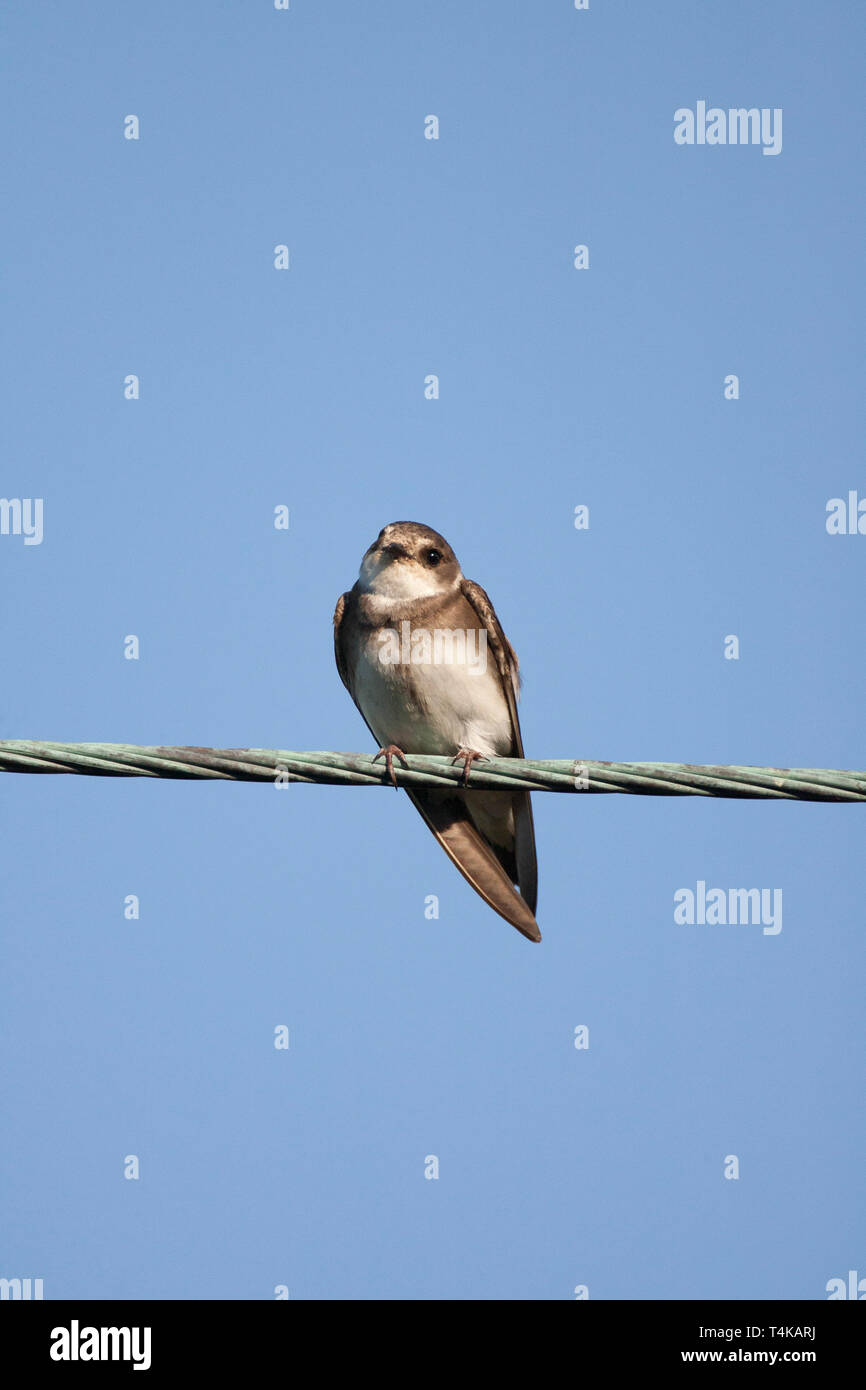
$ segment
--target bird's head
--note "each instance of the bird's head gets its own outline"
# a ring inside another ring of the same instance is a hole
[[[386,525],[363,557],[359,577],[362,588],[367,592],[386,598],[409,601],[438,595],[457,588],[462,577],[458,561],[447,541],[432,528],[418,523],[401,521]]]

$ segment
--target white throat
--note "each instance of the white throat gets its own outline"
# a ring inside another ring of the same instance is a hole
[[[451,592],[459,583],[459,575],[453,584],[443,585],[434,571],[426,572],[417,565],[394,560],[381,567],[373,560],[364,562],[359,577],[360,586],[364,592],[373,598],[388,602],[398,602],[409,603]]]

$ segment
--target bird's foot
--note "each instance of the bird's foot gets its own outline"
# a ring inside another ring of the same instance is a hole
[[[461,781],[463,786],[468,786],[470,769],[472,762],[486,760],[484,756],[475,750],[460,748],[455,756],[452,760],[452,766],[462,759],[464,762],[464,768]]]
[[[395,788],[399,790],[393,766],[393,759],[396,755],[408,769],[408,764],[405,753],[395,744],[391,744],[386,747],[380,748],[373,761],[377,761],[381,757],[385,756],[387,773]]]

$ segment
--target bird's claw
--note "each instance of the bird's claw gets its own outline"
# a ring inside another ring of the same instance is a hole
[[[375,762],[381,757],[385,756],[387,773],[396,790],[399,790],[393,766],[393,757],[397,756],[408,770],[408,764],[405,753],[395,744],[391,744],[386,747],[381,748],[375,756],[373,760]]]
[[[464,787],[468,785],[470,769],[472,762],[486,760],[484,756],[474,750],[460,748],[455,756],[452,760],[452,766],[462,759],[464,762],[464,767],[461,782]]]

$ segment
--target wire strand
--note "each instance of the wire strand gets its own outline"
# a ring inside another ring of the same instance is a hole
[[[701,765],[645,762],[629,763],[571,759],[537,760],[495,758],[472,763],[469,790],[551,791],[565,793],[620,793],[673,796],[682,795],[839,802],[866,801],[866,772],[823,769]],[[324,751],[300,752],[277,749],[233,749],[15,740],[0,741],[0,771],[15,773],[58,773],[100,776],[246,781],[361,786],[391,786],[383,759],[376,761],[373,755]],[[408,769],[394,759],[394,772],[399,786],[430,789],[454,787],[462,782],[462,758],[454,765],[448,757],[407,755]]]

